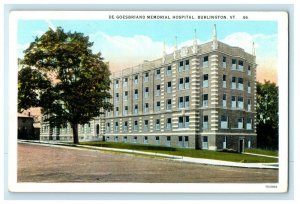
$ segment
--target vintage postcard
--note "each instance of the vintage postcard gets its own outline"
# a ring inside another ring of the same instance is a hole
[[[120,11],[14,11],[9,14],[9,84],[11,88],[10,102],[9,167],[9,189],[13,192],[176,192],[190,193],[265,192],[279,193],[288,191],[288,12],[232,12]]]

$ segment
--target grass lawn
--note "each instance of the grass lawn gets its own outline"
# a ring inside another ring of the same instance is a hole
[[[278,156],[278,151],[265,150],[261,149],[245,149],[245,152],[249,153],[260,154],[272,156]]]
[[[138,150],[140,151],[160,153],[172,155],[198,158],[213,159],[218,160],[238,162],[251,163],[273,163],[278,162],[278,159],[258,156],[248,155],[236,153],[220,152],[211,151],[205,150],[200,150],[188,149],[169,147],[158,146],[148,145],[143,145],[123,143],[105,142],[82,142],[81,145],[88,145],[100,147],[104,147],[124,149]]]

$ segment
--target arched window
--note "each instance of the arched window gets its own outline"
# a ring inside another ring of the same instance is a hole
[[[96,126],[96,135],[99,136],[100,129],[100,125],[98,123]]]

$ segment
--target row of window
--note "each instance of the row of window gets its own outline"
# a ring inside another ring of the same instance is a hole
[[[232,59],[231,64],[231,70],[245,71],[244,70],[244,62],[241,60]],[[184,61],[180,61],[178,65],[178,72],[181,72],[189,70],[190,66],[190,64],[189,60],[182,60]],[[202,67],[205,68],[209,67],[208,56],[204,56],[206,57],[203,57],[203,62]],[[159,80],[160,78],[161,80],[161,71],[160,69],[156,69],[155,72],[155,79]],[[166,71],[166,76],[171,76],[172,74],[172,68],[171,66],[167,66]],[[143,82],[148,82],[149,80],[149,72],[145,72],[144,74],[144,78]],[[228,64],[226,57],[223,57],[222,66],[223,68],[227,68],[227,62]],[[136,84],[140,83],[139,82],[139,76],[137,75],[135,75],[133,79],[133,83]],[[128,79],[126,76],[123,81],[123,86],[128,86]],[[249,64],[247,70],[247,75],[251,76],[251,67]],[[115,88],[119,88],[119,79],[115,80]]]
[[[41,127],[41,131],[42,133],[47,132],[50,130],[50,132],[57,134],[55,135],[60,135],[60,133],[71,133],[72,131],[72,129],[70,125],[66,125],[68,126],[64,128],[53,127],[55,128],[50,128],[50,125],[44,125]],[[81,133],[90,133],[91,131],[91,125],[92,124],[88,123],[84,125],[79,125],[78,128],[78,132]]]
[[[129,142],[136,143],[140,143],[149,144],[149,136],[144,136],[143,138],[139,139],[138,140],[138,136],[128,137],[130,136],[115,136],[111,138],[110,136],[106,136],[106,141],[122,142],[125,143]],[[155,144],[160,145],[172,146],[171,145],[171,136],[155,136]],[[187,136],[177,136],[176,138],[177,142],[177,146],[182,147],[188,147],[189,137]],[[173,136],[172,138],[174,139],[175,137]]]
[[[243,86],[244,81],[243,78],[232,77],[231,84],[231,89],[244,90],[244,84]],[[189,77],[184,77],[186,78],[180,78],[179,81],[178,90],[188,90],[190,87],[190,82]],[[203,81],[202,86],[204,87],[208,87],[208,74],[204,75],[203,76]],[[166,89],[166,93],[171,93],[172,91],[172,83],[170,80],[167,84]],[[161,94],[161,85],[159,84],[160,85],[156,85],[155,94],[155,96],[160,96]],[[139,93],[138,89],[134,89],[133,99],[137,101],[139,97]],[[149,87],[145,87],[144,90],[144,96],[145,98],[149,98]],[[123,96],[123,100],[127,101],[128,99],[129,93],[128,91],[124,91]],[[226,88],[227,84],[226,79],[226,75],[223,75],[223,88]],[[247,92],[251,94],[251,85],[250,81],[248,81],[247,86]],[[115,101],[118,102],[120,98],[120,94],[119,93],[115,93]]]
[[[247,99],[247,107],[244,107],[244,97],[240,96],[231,96],[231,103],[229,107],[233,108],[234,109],[246,109],[247,111],[251,111],[251,99]],[[180,96],[182,97],[178,97],[178,101],[177,106],[180,109],[186,109],[190,107],[190,97],[188,96]],[[201,101],[202,99],[202,107],[208,107],[209,105],[209,95],[207,94],[202,94]],[[172,109],[172,99],[167,99],[166,101],[165,110],[167,111],[171,111]],[[228,108],[227,99],[227,95],[223,94],[222,102],[221,106],[224,108]],[[161,102],[157,100],[154,108],[155,112],[160,112],[161,110]],[[135,115],[139,114],[139,108],[138,104],[134,104],[132,113]],[[149,103],[144,103],[143,112],[144,113],[149,113]],[[128,106],[124,106],[123,113],[124,116],[127,116],[129,114],[129,110]],[[115,107],[115,111],[114,109],[115,116],[119,116],[119,107]],[[109,110],[106,115],[107,116],[111,116],[111,112]]]
[[[246,127],[244,127],[244,118],[242,117],[237,118],[235,125],[234,123],[231,128],[236,129],[242,129],[246,128],[247,130],[251,130],[252,128],[252,120],[251,118],[247,118],[246,123]],[[178,117],[178,127],[179,129],[184,128],[189,128],[190,120],[189,116],[182,116]],[[223,129],[229,129],[229,127],[228,123],[229,119],[228,116],[226,116],[222,115],[220,121],[220,128]],[[202,125],[202,129],[208,129],[209,127],[209,118],[208,114],[203,116]],[[172,128],[172,119],[167,117],[166,121],[165,130],[171,130]],[[161,130],[161,122],[160,118],[155,120],[154,129],[157,130]],[[150,127],[149,126],[149,120],[144,120],[143,129],[143,131],[149,131]],[[122,126],[122,130],[126,133],[129,129],[128,121],[124,121]],[[139,129],[138,121],[136,120],[134,121],[133,122],[133,131],[138,131]],[[117,132],[120,130],[119,126],[119,122],[115,122],[114,125],[114,131]],[[111,130],[111,126],[110,122],[106,122],[106,132],[110,132]]]

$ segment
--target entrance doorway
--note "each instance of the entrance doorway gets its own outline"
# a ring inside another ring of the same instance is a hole
[[[203,136],[202,139],[202,149],[208,149],[208,136]]]
[[[244,139],[240,139],[239,142],[239,152],[242,153],[244,152]]]
[[[99,137],[100,129],[100,125],[98,123],[96,126],[96,136]]]

